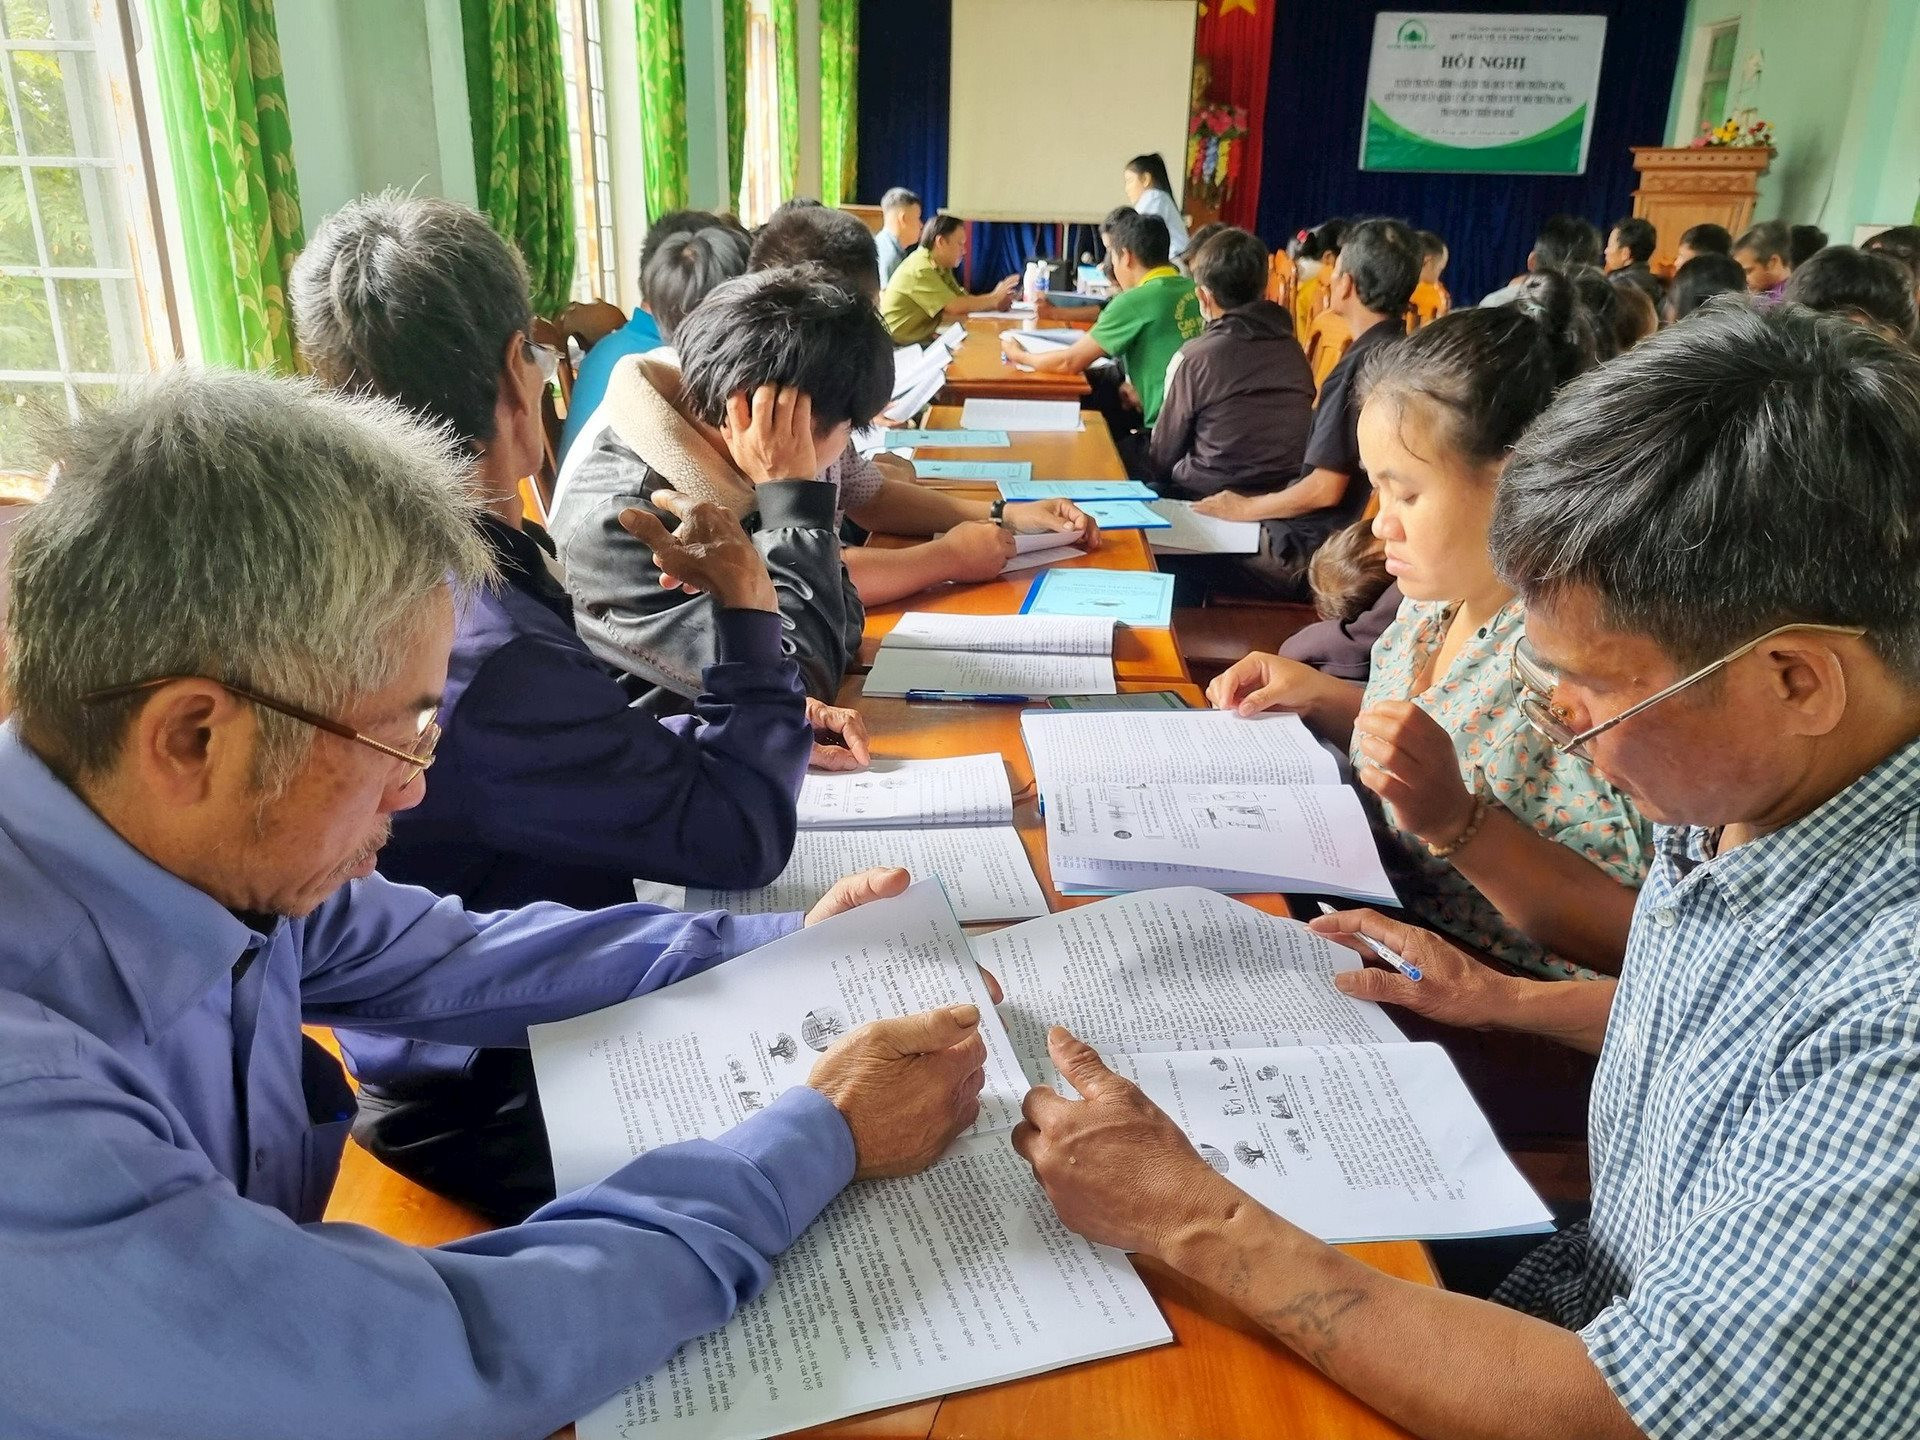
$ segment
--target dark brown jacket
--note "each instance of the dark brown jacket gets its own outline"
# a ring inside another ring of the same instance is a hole
[[[1223,315],[1181,350],[1169,373],[1163,405],[1152,432],[1149,453],[1153,476],[1166,494],[1200,499],[1228,488],[1252,492],[1274,490],[1299,478],[1314,402],[1313,380],[1289,313],[1279,306],[1263,299]]]

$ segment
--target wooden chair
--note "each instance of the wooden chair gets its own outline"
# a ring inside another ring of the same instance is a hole
[[[1295,332],[1304,344],[1315,317],[1323,311],[1327,298],[1325,294],[1325,281],[1330,271],[1325,263],[1315,275],[1297,279],[1294,289],[1291,307],[1295,323]]]
[[[1274,252],[1270,261],[1267,287],[1264,298],[1292,312],[1294,306],[1297,271],[1294,263],[1284,250]]]
[[[1317,392],[1352,343],[1351,329],[1341,317],[1328,310],[1322,310],[1313,319],[1303,338],[1309,365]]]
[[[1287,639],[1319,618],[1312,606],[1294,603],[1217,597],[1202,607],[1182,607],[1174,610],[1172,627],[1176,646],[1195,684],[1203,687],[1251,651],[1276,651]]]
[[[617,306],[603,299],[571,303],[560,312],[554,321],[563,334],[578,346],[582,356],[601,339],[627,323],[629,316]]]

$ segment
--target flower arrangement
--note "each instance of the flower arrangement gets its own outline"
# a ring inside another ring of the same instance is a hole
[[[1774,132],[1771,123],[1759,117],[1753,108],[1747,107],[1736,111],[1717,126],[1704,126],[1701,134],[1691,142],[1693,148],[1772,148],[1774,144]]]
[[[1247,134],[1247,111],[1242,107],[1226,105],[1205,105],[1195,110],[1190,121],[1187,161],[1187,195],[1189,204],[1198,202],[1216,211],[1222,206],[1240,172],[1242,155]]]

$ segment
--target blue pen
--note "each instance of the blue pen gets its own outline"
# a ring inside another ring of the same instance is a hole
[[[1374,939],[1354,931],[1354,936],[1373,953],[1411,980],[1417,982],[1422,979],[1422,971]],[[1320,901],[1319,908],[1323,916],[1337,913],[1333,907]]]
[[[1033,697],[1020,694],[1010,694],[955,692],[922,689],[907,691],[904,698],[910,702],[929,702],[1011,704],[1023,705],[1032,703]]]

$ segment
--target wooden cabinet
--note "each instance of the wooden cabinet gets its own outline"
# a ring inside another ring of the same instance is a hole
[[[1770,164],[1775,151],[1767,148],[1687,147],[1632,147],[1633,162],[1641,180],[1634,194],[1634,215],[1651,221],[1659,235],[1652,266],[1657,272],[1670,273],[1680,235],[1693,225],[1710,222],[1725,226],[1736,238],[1752,223],[1758,180]]]

